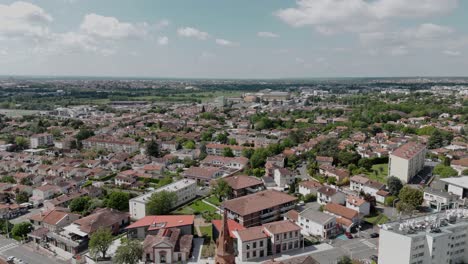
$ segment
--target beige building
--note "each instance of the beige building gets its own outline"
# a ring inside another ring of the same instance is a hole
[[[420,171],[421,171],[424,166],[425,157],[427,149],[425,145],[414,142],[409,142],[392,152],[389,157],[389,171],[388,175],[396,177],[400,179],[404,183],[406,183]]]

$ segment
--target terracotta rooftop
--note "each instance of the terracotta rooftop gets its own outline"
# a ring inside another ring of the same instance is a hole
[[[353,219],[353,218],[358,216],[358,212],[354,210],[338,204],[333,203],[329,203],[325,205],[324,210],[339,216],[341,216],[347,219]]]
[[[169,228],[188,225],[193,225],[195,217],[194,215],[158,215],[156,216],[146,216],[130,225],[125,229],[130,229],[142,227],[149,227],[149,230],[153,230],[163,228]]]
[[[262,183],[262,182],[259,178],[252,177],[245,175],[238,175],[234,176],[226,177],[224,179],[232,189],[237,190],[259,185],[263,184]]]
[[[261,239],[269,237],[264,233],[263,227],[261,226],[257,226],[255,227],[251,227],[247,229],[241,230],[238,231],[239,239],[244,242],[249,241]]]
[[[323,186],[322,185],[322,184],[317,181],[313,180],[308,180],[310,181],[303,181],[299,183],[299,185],[309,189],[317,189]]]
[[[236,237],[233,232],[236,231],[245,230],[246,228],[240,224],[233,220],[229,219],[227,220],[228,228],[228,229],[232,238],[236,238]],[[215,228],[219,231],[221,230],[222,222],[222,220],[212,220],[212,223]]]
[[[292,202],[297,200],[297,198],[288,194],[273,190],[266,190],[260,192],[229,200],[223,202],[223,207],[240,215],[246,215],[254,213],[269,208]]]
[[[301,227],[289,220],[281,220],[283,221],[279,221],[263,224],[263,227],[271,233],[274,234],[279,234],[287,232],[297,231],[301,230]]]
[[[426,146],[422,144],[415,142],[410,142],[403,145],[397,149],[390,154],[404,159],[410,159],[414,157],[417,154],[426,149]]]

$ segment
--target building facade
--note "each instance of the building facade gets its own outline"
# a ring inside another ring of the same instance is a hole
[[[396,177],[400,179],[404,183],[406,183],[419,172],[423,169],[426,155],[427,149],[425,145],[414,142],[409,142],[392,152],[389,157],[389,171],[388,175]]]

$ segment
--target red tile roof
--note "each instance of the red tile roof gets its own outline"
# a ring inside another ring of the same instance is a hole
[[[182,226],[189,225],[193,225],[195,216],[193,215],[160,215],[156,216],[146,216],[143,218],[128,226],[126,229],[130,229],[149,226],[149,230],[153,230],[163,228],[169,228]]]
[[[228,229],[232,238],[236,238],[236,237],[233,232],[236,231],[245,230],[246,228],[240,224],[234,221],[235,220],[227,219]],[[212,220],[212,223],[213,225],[218,231],[221,230],[222,222],[222,220]]]
[[[269,208],[292,202],[297,200],[297,198],[288,194],[273,190],[267,190],[241,197],[235,199],[229,200],[223,202],[223,207],[238,214],[243,216],[258,212],[263,210]]]
[[[417,154],[426,149],[426,146],[422,144],[415,142],[410,142],[403,145],[397,149],[390,154],[404,159],[410,159],[414,157]]]

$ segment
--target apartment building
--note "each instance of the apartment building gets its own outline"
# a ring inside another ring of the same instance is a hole
[[[210,144],[206,144],[206,151],[208,155],[222,156],[225,148],[230,148],[235,156],[237,157],[241,157],[242,155],[242,150],[247,147],[240,146],[234,145],[221,144],[211,143]]]
[[[95,148],[99,149],[103,149],[114,152],[120,152],[131,153],[135,152],[139,150],[139,144],[132,139],[126,138],[128,139],[118,139],[109,135],[99,135],[97,136],[91,137],[82,141],[83,148],[88,149]]]
[[[427,150],[426,146],[422,144],[415,142],[410,142],[403,145],[391,153],[389,157],[389,176],[393,176],[399,178],[402,182],[406,183],[419,172],[423,169],[424,165],[425,157]]]
[[[50,134],[46,133],[41,133],[43,134],[36,134],[30,137],[30,148],[36,149],[37,148],[41,146],[49,146],[54,145],[53,138],[54,137]]]
[[[273,190],[266,190],[223,202],[222,206],[227,212],[228,217],[239,223],[245,227],[257,226],[266,223],[280,220],[286,212],[294,208],[297,198],[288,194]]]
[[[146,205],[149,200],[153,194],[159,192],[163,191],[174,192],[177,196],[177,200],[174,204],[174,207],[177,207],[189,201],[194,199],[196,196],[196,190],[197,186],[196,181],[189,179],[183,179],[150,192],[137,197],[133,198],[129,200],[130,217],[137,220],[142,218],[146,216]]]
[[[447,263],[452,264],[468,262],[468,210],[464,209],[456,209],[430,215],[409,219],[402,222],[398,221],[383,225],[380,231],[379,248],[379,264],[409,263],[410,264],[436,264]]]

